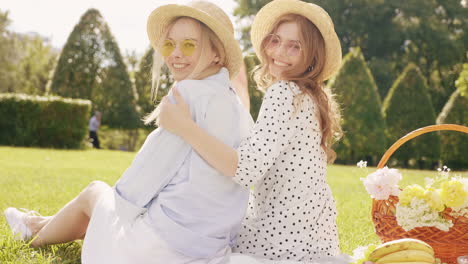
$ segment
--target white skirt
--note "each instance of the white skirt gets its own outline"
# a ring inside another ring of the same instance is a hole
[[[95,206],[87,230],[82,249],[82,264],[101,264],[105,263],[120,264],[149,264],[153,263],[172,264],[186,263],[195,264],[296,264],[304,264],[304,262],[290,261],[274,261],[235,253],[231,253],[231,249],[228,247],[222,250],[212,259],[195,259],[185,255],[170,248],[165,241],[161,239],[155,231],[150,226],[146,208],[137,207],[120,197],[113,188],[105,191],[101,196]],[[317,262],[312,264],[345,264],[350,263],[349,256],[342,255]]]
[[[102,194],[95,206],[87,230],[82,249],[82,264],[100,264],[104,263],[123,264],[178,263],[193,263],[199,264],[204,263],[215,264],[228,263],[228,259],[231,251],[229,247],[219,252],[216,257],[209,259],[195,259],[185,255],[170,248],[149,225],[148,216],[145,208],[140,208],[133,205],[118,195],[113,188]]]

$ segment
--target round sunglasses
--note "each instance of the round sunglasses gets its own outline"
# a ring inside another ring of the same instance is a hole
[[[289,40],[284,42],[284,44],[286,48],[286,54],[291,57],[300,55],[302,49],[301,46],[300,42],[295,40]],[[283,41],[280,36],[279,36],[275,34],[270,34],[265,37],[264,42],[266,45],[265,47],[268,49],[275,49],[279,48],[283,46]]]
[[[185,39],[177,42],[171,39],[166,39],[162,44],[160,47],[160,53],[165,57],[169,57],[176,48],[178,46],[184,56],[191,56],[195,51],[197,47],[197,41],[193,39]]]

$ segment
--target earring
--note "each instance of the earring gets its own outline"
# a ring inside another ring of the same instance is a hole
[[[307,68],[307,72],[311,72],[312,71],[314,67],[311,65]]]

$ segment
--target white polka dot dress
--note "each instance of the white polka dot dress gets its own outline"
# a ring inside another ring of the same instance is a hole
[[[271,86],[266,92],[258,118],[250,137],[238,149],[239,163],[234,180],[240,184],[252,188],[247,213],[233,250],[239,253],[277,260],[313,261],[340,254],[336,223],[336,209],[331,190],[326,181],[327,156],[321,146],[321,132],[316,114],[318,110],[316,104],[309,96],[302,94],[298,86],[292,82],[280,81]]]

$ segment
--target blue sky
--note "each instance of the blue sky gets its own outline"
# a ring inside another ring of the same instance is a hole
[[[74,27],[78,22],[81,15],[89,8],[95,8],[99,10],[107,22],[123,53],[134,50],[141,55],[149,45],[146,34],[146,20],[151,11],[157,7],[165,4],[174,3],[185,3],[189,1],[185,0],[135,0],[131,1],[113,0],[3,0],[0,9],[3,11],[8,10],[12,23],[9,28],[10,30],[23,33],[32,32],[36,32],[43,36],[48,37],[54,47],[61,48]],[[230,15],[231,19],[234,21],[232,13],[237,4],[232,0],[207,0],[214,2]]]

